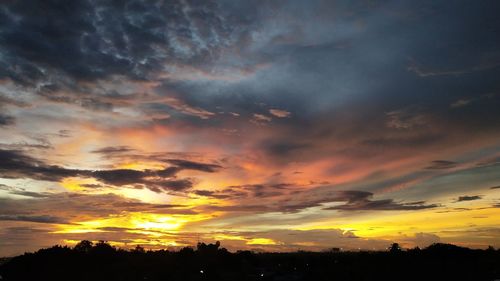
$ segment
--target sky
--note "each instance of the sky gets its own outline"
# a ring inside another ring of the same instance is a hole
[[[417,1],[298,1],[259,0],[183,1],[8,0],[0,2],[0,256],[14,255],[57,244],[72,246],[80,240],[104,240],[122,249],[140,245],[148,249],[176,249],[202,242],[220,241],[229,250],[283,251],[341,249],[385,249],[394,241],[405,247],[424,247],[438,241],[475,248],[500,247],[500,32],[499,1]]]

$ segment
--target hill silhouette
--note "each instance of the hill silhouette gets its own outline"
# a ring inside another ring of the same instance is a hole
[[[474,250],[449,244],[434,244],[424,249],[418,248],[403,250],[396,244],[391,245],[387,251],[369,252],[341,252],[337,249],[327,252],[261,253],[242,251],[232,253],[221,247],[219,242],[212,244],[199,243],[195,249],[187,247],[177,251],[160,250],[156,251],[147,251],[139,246],[131,250],[118,249],[103,241],[94,244],[89,241],[82,241],[74,247],[58,246],[39,250],[34,253],[27,253],[4,261],[0,266],[0,280],[104,280],[108,281],[117,280],[272,280],[456,280],[500,280],[500,251],[491,247],[486,250]]]

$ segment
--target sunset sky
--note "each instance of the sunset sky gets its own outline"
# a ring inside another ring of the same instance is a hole
[[[9,256],[57,244],[73,245],[81,239],[105,240],[118,247],[175,248],[219,240],[224,248],[268,251],[322,250],[334,247],[345,249],[383,249],[395,241],[408,248],[442,242],[477,248],[500,247],[500,22],[498,1],[350,1],[235,1],[181,1],[7,0],[0,3],[0,256]]]

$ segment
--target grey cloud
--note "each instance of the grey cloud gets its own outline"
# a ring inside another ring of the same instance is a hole
[[[386,113],[388,120],[386,124],[388,127],[396,129],[413,129],[413,128],[426,125],[429,121],[429,117],[425,114],[420,112],[416,109],[410,108],[405,108],[405,109],[393,111]]]
[[[81,216],[85,217],[90,216],[104,217],[113,214],[119,214],[124,211],[131,212],[157,213],[168,214],[195,214],[195,211],[183,205],[169,204],[151,204],[128,198],[112,194],[98,194],[52,193],[42,197],[25,199],[18,199],[0,198],[0,214],[6,215],[6,218],[28,218],[32,217],[36,218],[36,214],[45,214],[49,217],[56,217],[61,218],[60,221],[69,221]]]
[[[52,194],[51,193],[43,192],[35,192],[26,190],[23,188],[18,188],[0,184],[0,190],[3,190],[8,192],[9,194],[22,196],[34,198],[46,198],[51,196]]]
[[[29,105],[26,102],[12,98],[8,96],[4,95],[0,92],[0,107],[11,105],[19,107],[25,107]]]
[[[3,70],[0,74],[20,83],[31,83],[44,79],[47,72],[53,71],[80,80],[91,80],[107,78],[112,75],[124,75],[134,79],[147,79],[153,72],[161,70],[161,65],[165,60],[171,63],[192,63],[209,59],[216,55],[217,48],[231,43],[231,27],[217,12],[218,4],[210,1],[198,3],[171,1],[154,5],[146,1],[133,1],[117,2],[107,1],[95,2],[79,0],[69,3],[58,1],[43,2],[33,1],[20,3],[16,1],[3,4],[1,9],[2,27],[0,31],[0,44],[3,55],[0,62]]]
[[[276,200],[271,202],[252,204],[247,204],[219,206],[215,205],[202,207],[207,209],[234,212],[260,212],[258,213],[271,212],[294,213],[310,208],[324,206],[324,204],[328,204],[341,202],[345,202],[344,204],[323,208],[325,210],[358,211],[372,210],[373,211],[379,210],[388,211],[404,211],[428,209],[439,207],[437,204],[428,204],[424,201],[410,202],[397,202],[391,199],[372,200],[373,193],[364,191],[350,190],[342,191],[331,192],[328,194],[320,196],[312,196],[305,194],[299,195],[295,193],[293,197]],[[261,196],[257,193],[252,196],[257,199],[265,197],[273,197],[271,196]],[[301,197],[300,201],[295,201],[293,198]]]
[[[100,184],[80,184],[80,186],[87,188],[103,188],[104,186]]]
[[[231,195],[227,194],[221,194],[217,192],[208,190],[195,190],[193,193],[200,196],[216,198],[217,199],[222,199],[231,198]]]
[[[482,196],[477,195],[473,196],[468,196],[464,195],[466,196],[459,196],[457,200],[455,201],[457,202],[470,201],[482,199]]]
[[[66,177],[78,176],[82,171],[67,169],[53,165],[47,165],[41,161],[24,154],[20,151],[10,150],[0,150],[0,177],[9,178],[30,178],[39,180],[58,181]]]
[[[338,197],[330,199],[331,202],[339,202],[344,201],[348,202],[342,205],[325,208],[325,209],[330,210],[356,211],[359,210],[392,210],[396,211],[401,210],[405,211],[408,210],[419,210],[424,209],[435,208],[439,206],[435,204],[431,204],[425,205],[425,202],[421,201],[417,202],[400,203],[396,202],[392,199],[375,200],[371,200],[374,194],[370,192],[360,191],[342,191],[338,193]]]
[[[220,165],[214,164],[209,164],[190,161],[186,160],[178,159],[168,159],[170,160],[166,160],[166,162],[182,169],[190,170],[194,170],[212,173],[217,171],[222,168]]]
[[[192,179],[175,179],[176,173],[184,169],[195,170],[212,173],[216,171],[220,166],[212,164],[206,164],[183,160],[168,160],[173,164],[177,164],[181,166],[175,166],[167,167],[161,170],[151,170],[147,169],[142,171],[129,169],[97,170],[88,170],[68,169],[54,165],[49,165],[41,161],[26,155],[22,151],[6,150],[0,150],[0,177],[9,178],[29,178],[38,180],[53,181],[60,181],[65,178],[78,176],[83,177],[92,177],[103,183],[118,186],[131,185],[135,185],[139,184],[156,192],[161,192],[171,190],[178,191],[191,188],[193,184]],[[98,186],[92,186],[93,189]]]
[[[424,169],[433,170],[439,170],[450,169],[455,167],[459,164],[457,163],[452,161],[442,160],[434,160],[436,161],[432,161],[431,165],[428,166]]]
[[[69,223],[64,219],[59,217],[46,215],[0,215],[0,221],[19,221],[32,222],[39,223],[58,224],[64,224]]]
[[[0,149],[9,150],[22,150],[39,149],[43,150],[52,149],[54,148],[51,143],[47,141],[37,140],[38,143],[19,142],[15,143],[5,144],[0,144]]]
[[[0,127],[5,126],[9,126],[14,124],[15,122],[15,118],[11,116],[2,114],[0,114]]]

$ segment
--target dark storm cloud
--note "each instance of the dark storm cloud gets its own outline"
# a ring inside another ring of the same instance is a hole
[[[9,178],[30,178],[38,180],[59,181],[63,179],[63,178],[76,176],[82,173],[83,171],[67,169],[54,165],[47,165],[41,161],[26,155],[20,151],[12,150],[0,150],[0,177]]]
[[[60,181],[65,178],[70,177],[91,177],[103,183],[115,186],[138,185],[151,189],[152,191],[159,192],[171,190],[179,191],[191,188],[194,182],[190,179],[177,179],[176,174],[180,171],[186,169],[212,173],[217,171],[220,166],[211,164],[206,164],[183,160],[169,160],[173,164],[178,164],[181,166],[173,166],[158,170],[140,170],[124,169],[102,170],[88,170],[68,169],[54,165],[49,165],[41,161],[26,155],[22,151],[8,150],[0,150],[0,177],[7,178],[28,178],[47,181]],[[99,187],[94,185],[91,188]]]
[[[342,191],[338,193],[338,197],[331,200],[332,202],[345,201],[347,202],[343,205],[335,206],[327,208],[325,209],[330,210],[357,211],[358,210],[392,210],[396,211],[401,210],[417,210],[434,208],[439,206],[435,204],[431,204],[425,205],[424,201],[404,203],[400,203],[396,202],[392,199],[375,200],[371,200],[374,194],[370,192],[360,191]]]
[[[104,79],[112,75],[123,75],[135,79],[147,79],[153,73],[161,70],[162,63],[198,63],[217,55],[217,48],[227,45],[232,26],[226,24],[215,2],[207,1],[200,3],[169,1],[154,3],[146,1],[94,1],[80,0],[68,2],[67,1],[11,1],[3,3],[0,10],[1,25],[0,32],[0,50],[2,54],[0,77],[7,77],[19,83],[28,84],[47,79],[47,73],[54,75],[65,75],[78,80],[87,80]]]
[[[206,190],[195,190],[193,193],[200,196],[209,197],[219,199],[224,199],[231,198],[231,195],[227,194],[222,194],[218,192]]]
[[[17,221],[32,222],[39,223],[58,224],[64,224],[68,223],[65,219],[58,217],[46,215],[0,215],[0,221]]]
[[[165,161],[173,165],[175,165],[159,170],[142,170],[142,171],[127,169],[103,170],[90,172],[88,175],[97,179],[98,180],[111,185],[119,186],[137,184],[142,184],[153,191],[160,192],[163,190],[174,190],[178,191],[190,188],[194,185],[192,179],[167,179],[170,178],[174,178],[179,171],[186,170],[193,170],[210,173],[216,172],[221,166],[213,164],[200,163],[184,160],[173,159]]]
[[[466,196],[459,196],[457,200],[455,201],[457,202],[470,201],[482,199],[482,196],[477,195],[473,196],[468,196],[464,195]]]
[[[252,8],[260,11],[258,20],[265,28],[260,29],[254,21],[252,27],[260,31],[261,41],[249,40],[248,45],[262,47],[253,49],[240,48],[250,62],[264,60],[271,65],[257,73],[255,77],[233,83],[221,83],[217,81],[167,81],[163,86],[182,94],[182,99],[187,103],[215,113],[219,108],[227,112],[237,112],[241,118],[251,118],[255,114],[265,114],[274,105],[278,105],[293,113],[289,120],[280,120],[278,124],[291,127],[290,131],[280,131],[281,135],[272,137],[259,146],[266,152],[273,153],[279,158],[288,153],[299,157],[315,149],[319,135],[312,129],[325,130],[325,138],[333,139],[345,136],[344,127],[352,126],[368,145],[378,146],[425,147],[446,142],[450,131],[493,131],[500,118],[497,109],[500,99],[494,96],[470,107],[450,108],[450,104],[460,99],[470,99],[488,92],[499,92],[497,79],[500,67],[487,67],[456,75],[420,76],[413,71],[417,60],[421,69],[461,69],[481,64],[493,65],[500,60],[498,28],[500,24],[493,10],[498,9],[498,2],[487,1],[480,5],[472,5],[465,0],[451,3],[437,3],[430,1],[388,1],[369,4],[365,2],[356,4],[348,1],[308,1],[308,4],[292,1],[284,5],[268,5],[280,14],[266,15],[266,5]],[[338,110],[340,106],[348,106],[351,114],[358,114],[351,120],[338,121],[334,113],[322,120],[320,115]],[[193,121],[183,126],[210,126],[203,122]],[[304,142],[304,138],[314,139],[314,143]],[[331,123],[331,128],[324,128],[326,122]],[[260,107],[261,103],[269,104],[267,108]],[[369,135],[377,129],[379,134]],[[297,19],[290,23],[287,18]],[[272,122],[277,127],[275,117]],[[309,98],[314,92],[314,99]],[[376,123],[381,118],[387,119]]]
[[[149,170],[142,171],[129,169],[117,169],[113,170],[103,170],[91,172],[90,173],[93,177],[105,183],[118,186],[134,184],[135,183],[144,183],[144,178],[154,176],[153,172]]]
[[[221,168],[223,167],[219,166],[221,165],[200,163],[186,160],[174,159],[169,159],[171,160],[166,160],[166,162],[182,169],[190,170],[194,170],[212,173],[215,172]]]

